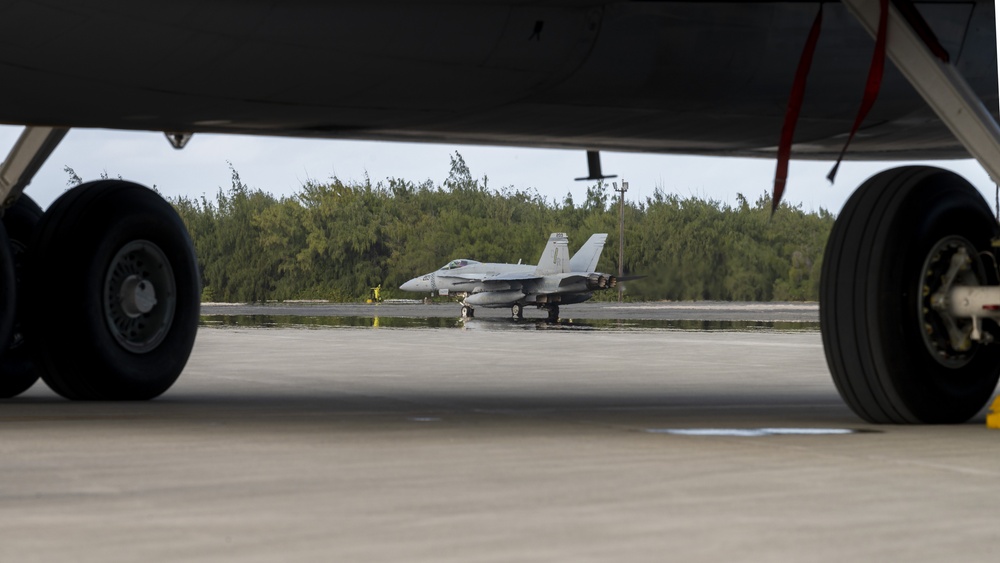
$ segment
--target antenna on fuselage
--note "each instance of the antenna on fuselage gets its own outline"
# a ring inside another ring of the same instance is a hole
[[[603,175],[601,170],[600,155],[600,151],[587,151],[587,159],[589,176],[577,178],[574,180],[578,181],[591,180],[589,181],[608,179],[617,177],[617,175]]]

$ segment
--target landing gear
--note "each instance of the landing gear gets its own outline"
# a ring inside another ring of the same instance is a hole
[[[0,398],[11,398],[21,394],[32,386],[39,378],[39,372],[31,356],[31,352],[24,338],[23,327],[23,316],[26,304],[23,297],[26,253],[34,231],[43,214],[41,208],[27,196],[23,195],[3,214],[3,224],[7,232],[13,259],[13,270],[16,282],[16,305],[14,309],[14,322],[12,334],[6,341],[9,345],[7,351],[0,358]]]
[[[140,400],[154,398],[168,389],[180,375],[193,346],[199,315],[200,282],[192,244],[180,219],[168,203],[150,190],[130,182],[110,180],[84,184],[62,195],[42,218],[28,259],[24,327],[47,385],[66,398],[88,400]]]
[[[523,319],[523,306],[518,303],[514,303],[511,308],[512,317],[516,320],[520,320]]]
[[[960,423],[975,415],[991,397],[1000,376],[1000,344],[987,344],[989,334],[979,342],[961,337],[971,335],[971,327],[936,308],[929,298],[939,292],[949,276],[964,285],[997,284],[995,263],[982,261],[979,253],[988,251],[999,230],[987,204],[970,184],[954,173],[930,167],[905,167],[883,172],[866,181],[847,202],[831,233],[824,259],[820,289],[822,335],[828,363],[838,390],[851,409],[867,421],[877,423]]]
[[[547,312],[547,321],[552,322],[558,321],[559,317],[559,306],[556,304],[551,304],[544,306]]]
[[[16,302],[16,291],[15,270],[12,250],[5,229],[0,224],[0,356],[3,355],[9,344],[15,320]]]
[[[463,318],[474,318],[474,310],[471,306],[463,305],[461,310],[461,314]]]

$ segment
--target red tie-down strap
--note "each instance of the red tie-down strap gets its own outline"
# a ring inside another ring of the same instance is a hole
[[[848,138],[827,178],[833,184],[840,164],[851,142],[866,116],[876,101],[881,86],[885,63],[889,0],[880,0],[880,16],[878,30],[876,36],[876,41],[862,102]]]
[[[822,4],[814,22],[802,54],[793,85],[779,143],[778,160],[772,202],[772,214],[779,207],[786,183],[792,140],[802,102],[807,79],[817,42],[822,19]],[[851,141],[877,98],[881,85],[885,62],[889,0],[880,0],[880,19],[876,39],[876,44],[871,63],[863,99],[850,134],[834,166],[828,176],[829,181],[833,182],[841,161]],[[950,56],[940,43],[930,27],[910,0],[892,0],[900,14],[923,41],[933,55],[946,63],[950,61]]]
[[[783,194],[787,178],[792,143],[796,126],[803,101],[809,72],[811,67],[823,20],[823,3],[820,8],[814,20],[800,59],[793,82],[782,128],[777,157],[777,164],[774,183],[772,202],[772,215],[779,205]]]

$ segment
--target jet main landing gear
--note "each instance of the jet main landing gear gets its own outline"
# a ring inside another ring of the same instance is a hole
[[[543,306],[547,313],[547,321],[552,322],[558,321],[559,317],[559,305],[554,303]]]

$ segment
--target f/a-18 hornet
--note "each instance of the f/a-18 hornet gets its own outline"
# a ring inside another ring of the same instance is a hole
[[[558,318],[560,305],[581,303],[590,299],[595,291],[617,287],[618,280],[616,276],[595,271],[608,234],[593,234],[582,247],[570,258],[568,248],[568,236],[564,233],[552,233],[536,265],[501,263],[485,263],[467,259],[454,259],[438,270],[409,280],[400,286],[401,290],[415,292],[436,292],[442,295],[459,294],[462,298],[462,317],[474,317],[474,307],[499,308],[510,307],[513,318],[522,319],[524,306],[533,305],[546,310],[550,321]]]

